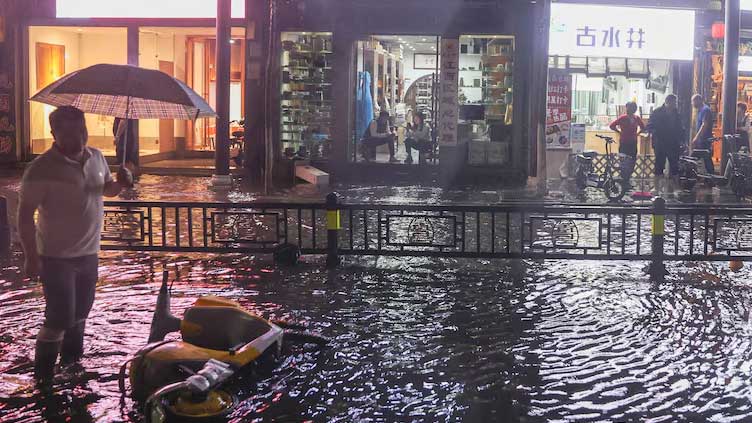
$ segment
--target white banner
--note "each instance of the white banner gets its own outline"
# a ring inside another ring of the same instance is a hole
[[[606,57],[673,60],[693,60],[694,52],[695,12],[691,10],[661,9],[561,3],[553,3],[551,7],[551,21],[549,43],[549,55],[584,57]]]
[[[204,0],[97,0],[56,0],[56,17],[61,18],[216,18],[217,12],[217,2]],[[232,0],[232,18],[245,18],[245,0]]]

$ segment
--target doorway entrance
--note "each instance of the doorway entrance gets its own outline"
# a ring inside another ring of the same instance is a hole
[[[352,162],[395,163],[437,163],[436,133],[434,129],[438,110],[438,86],[440,69],[439,50],[440,37],[436,36],[375,35],[357,43],[355,129],[350,146],[349,157]],[[388,114],[388,124],[384,125],[386,114]]]

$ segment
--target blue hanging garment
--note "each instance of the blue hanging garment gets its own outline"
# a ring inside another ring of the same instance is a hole
[[[356,130],[359,139],[363,137],[374,116],[373,101],[371,91],[371,75],[368,71],[359,73],[358,95],[357,100]]]

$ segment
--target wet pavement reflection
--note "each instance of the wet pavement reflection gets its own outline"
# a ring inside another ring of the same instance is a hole
[[[242,402],[229,421],[466,421],[470,422],[605,421],[752,421],[752,341],[750,265],[733,274],[726,263],[670,263],[671,277],[663,284],[652,283],[644,273],[644,262],[458,260],[418,258],[348,258],[339,269],[327,271],[321,257],[307,257],[295,268],[278,268],[268,258],[233,255],[165,255],[102,253],[97,297],[86,331],[87,348],[82,371],[57,385],[52,395],[39,392],[31,383],[31,356],[44,305],[40,286],[23,281],[20,276],[20,253],[0,263],[0,422],[74,421],[139,422],[144,419],[131,399],[121,400],[116,376],[123,361],[145,344],[163,267],[168,266],[174,279],[172,308],[177,316],[199,296],[211,294],[233,299],[262,317],[299,323],[332,339],[330,348],[319,350],[303,344],[289,347],[276,367],[243,376],[231,386]],[[378,200],[389,203],[495,203],[516,198],[500,191],[445,191],[432,187],[339,187],[350,201]],[[239,188],[219,194],[206,189],[206,178],[143,177],[145,183],[127,198],[173,201],[252,201],[260,195]],[[308,186],[284,194],[317,199],[323,194]],[[713,202],[727,197],[713,190],[698,194]],[[598,193],[587,193],[585,200],[598,202]],[[581,195],[570,190],[561,197],[565,200]]]
[[[248,376],[232,384],[242,401],[230,421],[539,421],[570,420],[738,421],[752,418],[749,402],[752,364],[749,270],[730,274],[723,266],[700,263],[685,268],[671,267],[673,277],[661,285],[652,284],[642,272],[642,263],[481,261],[389,258],[350,260],[338,271],[325,271],[320,261],[311,259],[294,268],[279,269],[263,259],[230,255],[220,257],[124,255],[104,254],[96,301],[87,328],[87,353],[82,363],[87,371],[58,386],[54,395],[42,395],[31,385],[29,360],[43,307],[40,287],[18,282],[17,258],[3,263],[0,317],[5,328],[0,339],[0,415],[3,421],[64,421],[64,416],[77,416],[75,421],[142,421],[132,401],[121,402],[116,379],[121,362],[145,344],[163,264],[179,274],[173,287],[173,309],[178,316],[197,296],[212,294],[234,299],[263,317],[297,322],[334,340],[325,351],[299,345],[289,348],[277,368]]]

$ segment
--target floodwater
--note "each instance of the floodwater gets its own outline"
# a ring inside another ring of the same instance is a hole
[[[121,363],[145,344],[164,265],[170,269],[173,286],[173,312],[179,316],[198,296],[212,294],[234,299],[263,317],[298,323],[333,340],[323,351],[307,345],[291,345],[276,367],[235,381],[231,388],[242,401],[229,421],[399,422],[404,421],[528,422],[549,421],[752,421],[752,319],[750,315],[752,289],[749,266],[732,274],[725,263],[686,263],[669,265],[670,277],[662,284],[651,283],[643,271],[644,262],[460,260],[390,257],[349,259],[337,270],[327,271],[320,257],[306,257],[296,268],[276,268],[267,257],[103,253],[96,301],[88,322],[83,372],[58,383],[52,393],[40,393],[31,382],[30,360],[44,305],[39,286],[21,280],[19,253],[0,263],[0,422],[72,421],[137,422],[144,420],[136,404],[119,394],[117,375]],[[419,194],[427,204],[465,196],[428,189],[367,188],[349,191],[348,198],[379,198],[387,202],[402,202]],[[136,197],[146,198],[160,194],[154,187],[146,187]],[[253,194],[230,192],[235,200],[253,200]],[[201,182],[189,181],[181,190],[199,189]],[[198,194],[201,200],[216,200],[216,194]]]
[[[0,314],[5,329],[0,340],[0,414],[3,422],[65,421],[64,416],[75,416],[74,421],[141,421],[141,415],[130,400],[121,403],[116,377],[121,362],[145,344],[163,264],[167,264],[176,280],[173,289],[173,310],[178,315],[199,295],[213,294],[233,299],[264,317],[296,322],[333,339],[329,348],[322,350],[300,345],[291,347],[274,370],[233,384],[242,402],[230,421],[635,421],[747,421],[752,418],[752,356],[749,271],[731,274],[720,265],[702,264],[671,268],[674,277],[659,285],[649,282],[638,263],[431,260],[380,258],[348,261],[339,271],[325,271],[321,261],[311,259],[294,268],[276,269],[266,260],[231,256],[209,258],[107,254],[102,260],[100,285],[87,328],[87,353],[82,363],[88,373],[59,385],[53,395],[42,395],[31,386],[29,360],[43,308],[40,287],[19,282],[15,260],[4,265]]]

